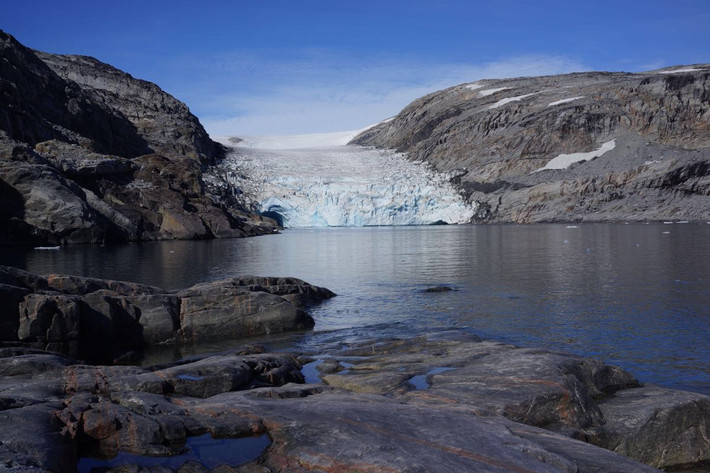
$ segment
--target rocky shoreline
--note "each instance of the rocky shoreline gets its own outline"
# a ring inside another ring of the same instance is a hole
[[[171,291],[135,283],[62,275],[41,276],[6,266],[0,266],[0,342],[53,351],[94,363],[134,361],[147,346],[191,344],[197,342],[243,338],[314,327],[314,321],[302,308],[334,296],[331,291],[294,278],[242,277],[199,284],[179,291]]]
[[[150,367],[120,366],[130,357],[119,357],[112,365],[101,362],[107,355],[126,354],[137,340],[118,329],[130,314],[142,329],[142,344],[185,343],[205,337],[239,338],[234,326],[253,334],[311,326],[313,320],[299,308],[332,297],[332,292],[291,278],[239,278],[199,285],[173,293],[131,283],[58,275],[42,277],[5,266],[0,273],[4,349],[0,347],[0,472],[74,472],[80,458],[132,454],[132,465],[107,466],[95,471],[130,472],[230,472],[395,471],[640,472],[700,467],[710,461],[710,396],[642,384],[628,372],[594,359],[502,344],[457,331],[433,333],[410,339],[365,340],[355,343],[333,342],[312,353],[271,353],[263,346],[253,345]],[[140,466],[141,458],[184,454],[186,439],[206,434],[213,438],[268,438],[250,460],[208,468],[195,459],[181,466]],[[164,320],[171,320],[169,298],[178,298],[180,329],[165,330]],[[107,345],[90,365],[57,351],[82,353]],[[106,337],[98,344],[82,346],[88,335]],[[80,333],[74,339],[57,327],[74,327]],[[90,318],[112,323],[91,324]],[[266,316],[255,324],[255,313]]]

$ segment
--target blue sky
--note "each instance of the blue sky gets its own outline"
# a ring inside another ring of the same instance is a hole
[[[679,64],[710,62],[710,0],[627,1],[517,0],[339,1],[335,0],[133,1],[114,2],[3,0],[0,6],[0,27],[29,47],[49,52],[92,55],[137,77],[152,81],[186,103],[212,135],[245,135],[324,132],[357,129],[397,114],[409,101],[434,90],[483,78],[549,74],[586,70],[639,71]]]

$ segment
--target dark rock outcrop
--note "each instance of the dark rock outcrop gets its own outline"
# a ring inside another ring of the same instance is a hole
[[[208,193],[202,175],[203,170],[217,162],[225,154],[222,146],[211,140],[197,119],[186,106],[153,84],[140,80],[89,57],[56,55],[30,50],[0,30],[0,194],[3,204],[0,214],[0,245],[45,245],[169,239],[200,239],[257,235],[274,231],[274,223],[245,211],[236,200],[229,209]]]
[[[60,352],[91,361],[106,363],[156,344],[184,344],[203,341],[234,339],[311,328],[315,322],[302,308],[334,296],[332,292],[293,278],[237,278],[201,284],[176,292],[134,283],[61,275],[37,276],[17,269],[0,266],[0,342],[12,343]]]
[[[208,433],[213,437],[231,438],[267,434],[272,442],[249,463],[226,465],[212,471],[238,472],[409,471],[475,471],[584,473],[618,471],[648,473],[659,470],[608,450],[613,449],[655,465],[672,467],[688,459],[693,463],[708,457],[707,420],[710,416],[710,400],[705,396],[656,388],[641,388],[629,373],[597,361],[541,350],[524,350],[451,332],[414,339],[364,343],[319,355],[331,360],[348,359],[350,370],[322,376],[331,385],[303,384],[300,358],[288,353],[271,354],[243,349],[146,368],[119,366],[86,366],[60,355],[20,348],[0,350],[0,418],[0,458],[9,471],[72,472],[79,456],[112,456],[120,452],[154,457],[179,454],[188,437]],[[195,461],[182,467],[122,465],[108,471],[133,472],[209,471]],[[405,379],[415,373],[424,373],[443,364],[455,369],[429,377],[429,388],[413,391]],[[554,423],[526,422],[532,419],[513,415],[503,405],[518,406],[527,402],[529,410],[546,411]],[[354,391],[333,386],[337,380],[351,380]],[[404,371],[405,380],[397,384],[382,381]],[[572,404],[590,409],[591,419]],[[567,397],[557,397],[557,391],[567,392]],[[592,445],[607,442],[608,449]],[[494,363],[501,371],[490,371]]]
[[[168,156],[181,156],[208,164],[213,164],[224,152],[221,145],[212,141],[195,116],[191,114],[187,106],[162,90],[154,83],[134,78],[128,74],[91,57],[72,55],[58,55],[35,51],[36,55],[56,74],[66,80],[77,84],[84,92],[96,102],[118,113],[132,124],[137,135],[143,138],[150,148],[151,152]]]
[[[440,171],[445,172],[477,209],[476,221],[487,222],[609,221],[682,220],[707,221],[710,215],[710,65],[696,65],[642,73],[582,73],[553,76],[480,81],[461,85],[431,94],[413,102],[392,119],[361,133],[352,143],[394,149],[408,153],[410,159],[427,161]],[[578,156],[582,160],[563,169],[541,170],[557,156],[599,151],[605,143],[609,150],[595,158]]]

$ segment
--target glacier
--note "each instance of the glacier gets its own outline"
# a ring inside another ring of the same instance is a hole
[[[209,185],[227,187],[239,191],[241,200],[247,203],[251,210],[273,218],[286,228],[360,226],[418,225],[441,223],[453,224],[470,222],[475,212],[475,204],[468,204],[449,181],[453,176],[436,172],[429,164],[409,161],[403,153],[342,144],[350,140],[351,133],[334,134],[330,141],[321,134],[315,140],[302,139],[248,138],[240,141],[224,138],[218,140],[231,148],[226,158],[204,176]],[[301,147],[279,148],[280,145]],[[320,146],[308,147],[314,143]]]

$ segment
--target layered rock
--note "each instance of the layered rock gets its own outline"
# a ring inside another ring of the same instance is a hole
[[[5,204],[0,212],[0,244],[43,245],[170,239],[198,239],[255,235],[273,231],[275,224],[243,210],[236,200],[229,209],[207,193],[201,172],[223,156],[223,147],[211,140],[197,119],[186,106],[151,83],[139,80],[92,58],[48,54],[30,50],[5,33],[0,31],[0,100],[3,105],[0,109],[0,196]]]
[[[62,275],[38,276],[8,267],[0,267],[0,341],[51,350],[87,360],[104,362],[133,356],[148,346],[160,344],[184,344],[196,342],[233,339],[310,328],[315,322],[302,308],[334,296],[331,291],[291,278],[237,278],[201,284],[176,292],[139,284]]]
[[[364,342],[327,354],[329,360],[346,364],[346,370],[330,369],[320,376],[326,384],[362,393],[384,395],[404,403],[428,406],[445,406],[487,418],[499,416],[527,425],[541,428],[603,447],[657,468],[679,468],[710,461],[710,396],[641,384],[628,372],[597,360],[544,350],[520,348],[456,333],[445,333],[416,339]]]
[[[549,221],[687,220],[706,221],[710,216],[710,65],[697,65],[636,74],[620,73],[581,73],[556,76],[479,81],[450,88],[416,100],[394,118],[360,134],[352,143],[395,149],[408,153],[410,159],[427,161],[441,171],[453,173],[453,180],[468,199],[478,203],[476,221],[525,223]]]
[[[36,51],[35,53],[51,70],[64,79],[79,85],[84,92],[96,102],[116,111],[132,124],[137,134],[147,142],[152,152],[169,156],[182,156],[205,163],[213,163],[224,153],[221,145],[212,141],[196,117],[192,115],[186,105],[160,89],[156,84],[135,78],[128,74],[91,57],[72,55],[55,55]]]
[[[265,353],[259,348],[243,349],[146,368],[119,366],[87,366],[60,355],[29,349],[0,349],[0,407],[0,456],[7,471],[72,472],[79,457],[124,454],[162,456],[181,454],[187,438],[207,433],[216,438],[267,435],[270,440],[247,463],[230,461],[228,452],[222,451],[226,464],[212,470],[195,461],[181,466],[141,466],[142,457],[124,457],[126,464],[108,469],[113,472],[218,471],[222,472],[401,471],[599,472],[614,471],[643,472],[661,471],[592,444],[596,442],[656,466],[670,467],[707,460],[710,453],[707,436],[710,401],[706,396],[642,386],[628,373],[598,361],[540,350],[521,349],[451,332],[404,340],[369,342],[325,350],[317,356],[349,369],[322,377],[329,384],[303,384],[303,364],[314,358]],[[427,384],[416,390],[414,376],[426,375]],[[433,366],[453,369],[427,377]]]

